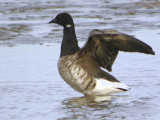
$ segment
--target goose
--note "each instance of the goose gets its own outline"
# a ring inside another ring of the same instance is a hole
[[[107,72],[105,70],[112,71],[112,66],[117,56],[119,51],[130,52],[136,52],[148,54],[155,55],[155,53],[150,46],[136,38],[132,36],[119,32],[115,30],[103,30],[95,29],[90,32],[88,39],[83,47],[81,49],[78,45],[77,37],[76,36],[74,23],[72,18],[70,14],[68,13],[59,13],[56,17],[49,22],[50,23],[54,23],[63,26],[63,37],[61,46],[61,50],[60,57],[58,61],[58,68],[60,76],[62,77],[64,81],[77,91],[87,96],[100,96],[105,95],[122,92],[130,90],[130,89],[131,88],[124,84],[119,81],[113,76]]]

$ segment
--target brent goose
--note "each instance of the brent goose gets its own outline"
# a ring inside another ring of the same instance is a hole
[[[85,95],[105,95],[120,92],[127,91],[130,89],[127,85],[123,84],[114,77],[105,71],[101,69],[101,67],[109,71],[113,70],[112,69],[112,66],[117,56],[119,51],[130,52],[138,52],[142,53],[155,55],[155,54],[151,47],[145,43],[132,36],[113,30],[100,30],[96,29],[91,31],[88,40],[85,45],[81,48],[79,48],[78,43],[75,32],[75,28],[73,20],[69,13],[60,13],[52,20],[48,23],[55,23],[59,25],[63,26],[63,39],[62,41],[60,57],[58,63],[58,69],[61,76],[64,80],[67,83],[73,88],[79,92],[84,94]]]

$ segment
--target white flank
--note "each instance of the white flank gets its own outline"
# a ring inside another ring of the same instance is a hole
[[[85,92],[91,95],[104,95],[116,93],[121,92],[122,92],[124,91],[120,89],[122,89],[126,90],[126,91],[130,89],[127,85],[117,82],[112,82],[105,79],[96,79],[96,87],[92,90]]]

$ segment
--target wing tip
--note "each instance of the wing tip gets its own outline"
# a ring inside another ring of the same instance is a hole
[[[152,49],[151,55],[155,55],[155,53]]]
[[[155,55],[155,52],[151,49],[145,52],[147,54]]]
[[[155,54],[155,53],[152,48],[152,47],[145,43],[146,45],[143,46],[147,49],[144,49],[146,54],[156,55]]]
[[[155,55],[155,53],[152,48],[152,47],[145,43],[141,42],[143,44],[138,44],[140,45],[138,49],[140,51],[143,53],[148,54]]]

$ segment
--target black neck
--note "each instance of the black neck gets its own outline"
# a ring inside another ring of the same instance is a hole
[[[75,32],[74,25],[73,26],[66,28],[68,27],[64,27],[63,32],[63,38],[61,48],[61,52],[60,57],[73,54],[79,50],[80,49],[78,45],[78,43]]]

